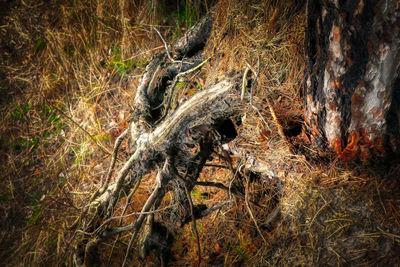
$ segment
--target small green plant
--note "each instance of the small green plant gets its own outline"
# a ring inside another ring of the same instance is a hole
[[[39,140],[39,137],[37,136],[32,137],[34,138],[23,138],[21,142],[21,146],[25,148],[30,149],[34,147],[38,144]]]
[[[27,226],[34,224],[40,220],[43,216],[40,204],[40,201],[44,193],[44,192],[39,190],[32,193],[30,196],[33,205],[32,207],[30,217],[29,215],[26,222]],[[43,183],[43,179],[41,178],[36,178],[35,180],[38,182],[42,181]]]
[[[21,107],[17,105],[16,104],[14,110],[11,114],[11,117],[14,119],[20,120],[23,119],[29,110],[32,109],[32,105],[28,103]]]
[[[43,217],[41,209],[39,205],[35,205],[33,208],[32,213],[29,218],[28,218],[26,222],[27,226],[29,226],[36,223],[38,221]]]
[[[245,255],[244,250],[242,247],[238,246],[239,247],[235,247],[235,249],[237,253],[243,260],[247,261],[250,259]]]
[[[121,55],[120,50],[116,45],[112,49],[112,56],[111,60],[108,65],[113,67],[118,74],[123,75],[129,72],[137,67],[142,67],[147,64],[147,60],[145,59],[140,59],[136,61],[134,60],[124,60]]]
[[[109,141],[110,137],[105,134],[101,134],[99,135],[95,135],[92,137],[96,140],[107,141]]]
[[[194,187],[191,193],[192,196],[202,199],[206,199],[207,198],[206,195],[203,194],[198,191],[196,187]]]
[[[121,75],[125,74],[136,67],[134,63],[135,62],[130,61],[126,62],[124,62],[120,60],[112,60],[110,63],[111,66],[113,66],[116,72]]]
[[[54,112],[54,111],[49,105],[45,104],[43,107],[43,114],[44,116],[48,116],[50,114]]]
[[[186,82],[177,82],[176,87],[178,89],[179,89],[189,84]]]
[[[197,90],[193,88],[187,92],[186,93],[187,96],[193,95],[193,94],[197,93]]]
[[[70,147],[71,151],[75,154],[75,159],[74,163],[77,165],[78,165],[86,158],[88,154],[88,150],[86,146],[85,146],[83,142],[82,144],[76,147]]]
[[[196,83],[199,89],[202,90],[203,88],[203,86],[199,83],[201,82],[196,81]]]
[[[64,120],[62,120],[60,115],[56,109],[49,106],[50,105],[45,104],[43,108],[43,116],[54,126],[56,126],[56,130],[54,131],[46,131],[44,132],[44,136],[47,137],[52,133],[59,134],[63,128],[64,128],[68,125],[67,124]]]
[[[34,49],[36,53],[40,52],[46,48],[46,41],[44,39],[40,38],[35,42],[34,47]]]
[[[59,182],[63,185],[65,185],[67,182],[67,177],[66,179],[65,175],[61,175],[61,177],[59,174]]]

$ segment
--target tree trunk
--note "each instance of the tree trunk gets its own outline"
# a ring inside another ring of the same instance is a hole
[[[325,1],[309,0],[307,4],[307,18],[308,28],[306,34],[306,50],[307,58],[305,95],[306,99],[306,122],[311,134],[313,144],[320,149],[325,149],[326,145],[341,158],[347,160],[365,160],[400,152],[400,78],[399,74],[400,58],[400,2],[395,0],[381,1],[373,0]]]

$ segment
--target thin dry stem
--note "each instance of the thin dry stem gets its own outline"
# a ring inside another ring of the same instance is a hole
[[[267,247],[270,246],[270,243],[266,240],[259,227],[257,221],[254,216],[249,204],[249,193],[248,195],[249,189],[250,180],[247,176],[246,178],[247,182],[246,181],[245,199],[245,205],[248,211],[251,218],[252,219],[257,230],[257,231],[261,237],[263,239],[264,243]]]
[[[176,173],[178,178],[182,183],[183,184],[186,195],[187,198],[189,202],[190,212],[191,212],[192,226],[193,232],[195,233],[197,246],[198,250],[198,259],[197,266],[200,266],[201,262],[201,250],[200,239],[199,234],[197,229],[196,220],[194,212],[193,202],[189,191],[186,184],[187,182],[185,178],[179,177],[181,176],[177,173]]]

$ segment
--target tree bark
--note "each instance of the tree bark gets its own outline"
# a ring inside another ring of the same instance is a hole
[[[379,1],[352,0],[348,1],[330,0],[325,1],[309,0],[307,4],[307,11],[306,52],[307,58],[305,91],[306,103],[306,121],[314,145],[320,149],[328,147],[344,160],[365,160],[389,155],[400,152],[400,79],[399,75],[400,51],[400,2],[395,0]]]

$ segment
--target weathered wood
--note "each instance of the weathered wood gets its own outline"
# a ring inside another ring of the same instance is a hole
[[[311,132],[314,145],[320,149],[324,149],[324,144],[337,153],[339,157],[348,160],[360,159],[364,160],[379,156],[386,156],[393,152],[400,153],[399,103],[400,85],[399,79],[400,47],[400,5],[396,0],[382,1],[365,1],[361,0],[341,1],[323,1],[309,0],[307,6],[307,12],[308,28],[306,33],[307,75],[305,96],[307,105],[306,116],[306,121]]]
[[[211,15],[207,15],[196,25],[192,28],[188,30],[182,38],[178,40],[176,44],[173,47],[173,57],[177,58],[181,58],[185,56],[190,57],[197,52],[202,50],[211,33],[212,28],[213,24],[213,19]]]
[[[230,118],[242,109],[239,98],[241,75],[233,75],[222,78],[219,82],[194,95],[173,110],[169,110],[169,102],[165,99],[170,99],[177,82],[170,83],[194,68],[204,62],[198,50],[206,42],[213,24],[211,18],[205,18],[185,35],[173,48],[174,58],[184,57],[181,61],[172,60],[164,53],[157,54],[147,67],[136,93],[130,131],[131,139],[134,152],[113,180],[88,203],[87,214],[80,221],[74,258],[75,266],[98,264],[97,246],[108,238],[125,231],[134,231],[128,247],[128,252],[144,222],[146,221],[145,228],[141,236],[141,253],[143,258],[157,244],[150,241],[159,234],[158,229],[165,229],[168,240],[172,240],[172,234],[189,221],[193,212],[199,216],[207,215],[213,208],[190,206],[185,189],[191,191],[204,165],[211,155],[215,147],[236,137],[236,132]],[[139,217],[130,225],[111,228],[110,223],[114,215],[114,209],[121,195],[128,195],[130,190],[141,181],[142,176],[158,167],[159,171],[156,178],[156,183],[152,193],[142,208]],[[169,190],[173,190],[175,205],[169,211],[169,217],[160,222],[155,221],[154,215],[149,216],[151,210],[156,210],[161,203],[164,196]],[[160,264],[164,264],[169,255],[159,255]],[[160,248],[161,254],[165,254],[169,251]]]

